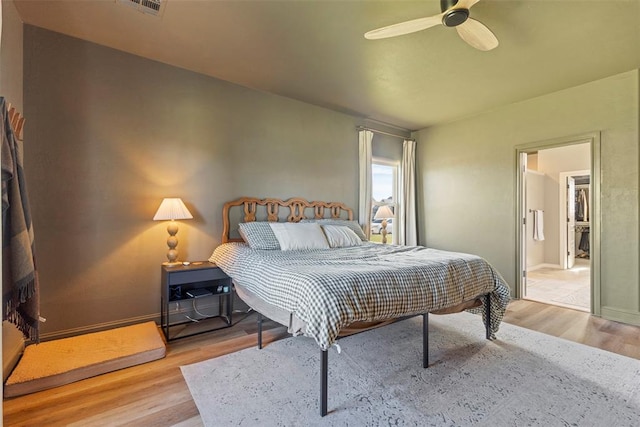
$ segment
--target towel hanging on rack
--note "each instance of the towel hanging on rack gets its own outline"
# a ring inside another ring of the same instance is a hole
[[[545,240],[544,233],[544,210],[533,210],[533,216],[534,220],[533,225],[533,238],[537,241],[541,241]]]

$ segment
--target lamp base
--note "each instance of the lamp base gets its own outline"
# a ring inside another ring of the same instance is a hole
[[[182,262],[179,262],[175,261],[173,262],[163,262],[162,265],[169,267],[173,267],[175,266],[182,265]]]

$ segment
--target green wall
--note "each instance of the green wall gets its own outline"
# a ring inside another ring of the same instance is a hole
[[[25,114],[29,118],[25,136],[25,159],[34,223],[42,293],[41,310],[47,321],[42,327],[45,334],[75,332],[158,316],[160,305],[160,263],[166,260],[166,224],[151,220],[163,197],[182,197],[195,218],[180,223],[178,248],[181,260],[206,260],[221,239],[223,203],[242,196],[289,198],[297,195],[312,200],[332,200],[344,202],[358,213],[357,125],[367,125],[362,119],[277,96],[252,90],[34,27],[25,25]]]
[[[421,244],[444,249],[476,253],[484,257],[500,271],[513,288],[516,282],[516,146],[567,137],[597,131],[601,132],[601,237],[601,308],[602,317],[640,324],[639,243],[638,215],[639,211],[639,71],[635,70],[618,75],[497,109],[466,119],[425,129],[415,133],[418,140],[419,208]]]

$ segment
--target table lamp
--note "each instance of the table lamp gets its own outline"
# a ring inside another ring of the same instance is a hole
[[[154,220],[168,220],[170,221],[167,227],[168,234],[167,243],[169,249],[167,253],[168,262],[163,263],[163,265],[172,266],[180,264],[177,260],[178,254],[176,249],[178,242],[176,235],[178,231],[178,225],[175,220],[192,219],[193,217],[183,202],[180,198],[164,198],[153,219]]]
[[[389,206],[385,205],[379,207],[373,219],[382,219],[381,227],[382,241],[383,245],[387,243],[387,219],[395,217],[394,216],[393,212]]]

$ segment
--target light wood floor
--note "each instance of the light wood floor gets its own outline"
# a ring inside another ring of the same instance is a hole
[[[556,305],[588,312],[590,311],[591,275],[590,261],[587,259],[576,259],[574,267],[568,269],[552,268],[546,267],[533,270],[527,271],[526,288],[526,295],[525,299]]]
[[[167,356],[161,360],[103,375],[53,389],[4,401],[4,426],[56,426],[60,425],[93,426],[120,425],[143,426],[202,426],[201,421],[179,367],[256,345],[255,315],[250,315],[231,328],[173,341],[167,347]],[[509,305],[505,319],[509,323],[548,334],[640,359],[640,327],[630,326],[593,317],[584,312],[518,299]],[[267,321],[264,337],[265,343],[287,336],[285,329]]]

